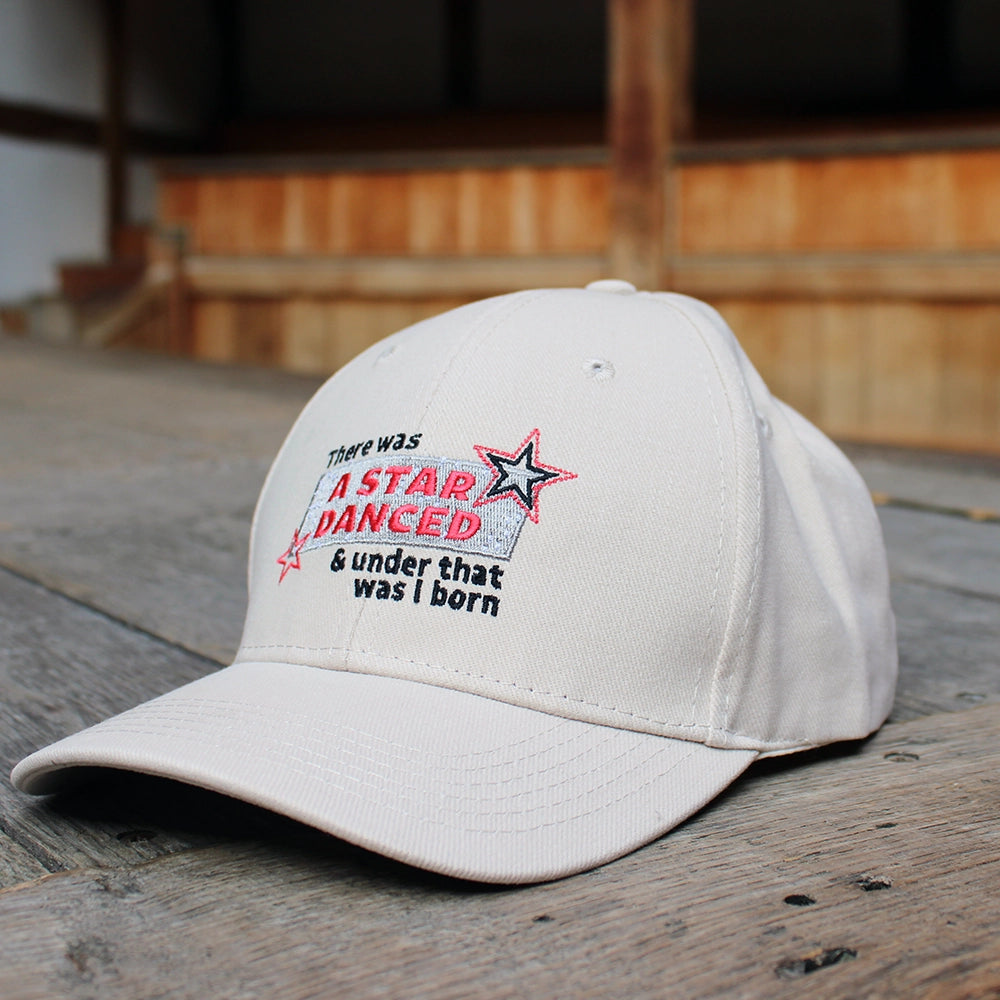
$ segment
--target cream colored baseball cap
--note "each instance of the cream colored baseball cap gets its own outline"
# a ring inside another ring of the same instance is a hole
[[[235,664],[34,753],[15,768],[12,779],[23,791],[46,794],[94,765],[172,777],[264,806],[396,859],[451,876],[502,883],[541,881],[582,871],[619,857],[665,833],[711,800],[759,756],[784,754],[872,733],[891,710],[897,664],[886,560],[878,519],[863,482],[842,453],[800,414],[773,398],[719,314],[701,302],[677,294],[637,292],[624,282],[604,281],[583,289],[528,291],[471,304],[410,327],[370,348],[331,378],[306,406],[274,461],[260,496],[251,533],[248,612]]]

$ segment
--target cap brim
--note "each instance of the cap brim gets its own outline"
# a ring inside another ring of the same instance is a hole
[[[405,680],[278,663],[238,663],[36,752],[16,766],[11,778],[19,789],[40,795],[57,790],[81,767],[111,767],[173,778],[271,809],[389,857],[453,877],[499,883],[539,882],[586,870],[618,857],[658,837],[691,815],[733,781],[758,755],[752,751],[729,750],[565,719],[478,696]]]

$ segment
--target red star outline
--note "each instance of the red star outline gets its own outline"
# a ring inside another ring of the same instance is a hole
[[[479,506],[509,497],[515,501],[533,523],[539,523],[539,494],[542,488],[577,478],[577,474],[539,461],[538,457],[540,430],[535,427],[512,453],[481,445],[472,445],[481,460],[492,469],[491,480],[473,503],[474,507]],[[536,474],[534,480],[527,483],[531,491],[531,503],[527,504],[525,490],[516,483],[508,488],[497,490],[497,486],[510,477],[504,468],[505,464],[521,466],[526,470]]]
[[[309,538],[311,533],[300,536],[298,529],[295,529],[292,541],[288,548],[276,561],[282,567],[278,582],[281,583],[290,569],[301,570],[300,553],[302,548]]]

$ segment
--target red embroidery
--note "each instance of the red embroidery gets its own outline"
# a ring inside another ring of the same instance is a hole
[[[282,566],[279,578],[279,583],[283,581],[284,577],[290,569],[301,570],[300,553],[302,548],[310,537],[309,533],[300,536],[298,529],[295,529],[291,543],[287,550],[275,561]]]
[[[473,506],[478,506],[506,498],[511,498],[521,507],[532,522],[539,523],[539,493],[543,487],[577,478],[576,474],[541,462],[538,457],[540,431],[536,427],[520,444],[516,452],[512,453],[481,445],[473,446],[482,461],[492,468],[492,475],[489,484],[474,502]]]

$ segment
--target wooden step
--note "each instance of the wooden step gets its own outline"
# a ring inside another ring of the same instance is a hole
[[[145,261],[140,260],[118,260],[109,262],[91,261],[64,262],[59,265],[60,287],[62,295],[72,303],[77,304],[124,293],[140,281],[145,268]]]

